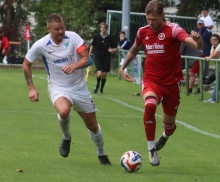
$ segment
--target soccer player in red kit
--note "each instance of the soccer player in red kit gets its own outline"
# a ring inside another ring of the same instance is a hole
[[[119,71],[124,80],[132,82],[136,82],[134,78],[124,71],[128,65],[135,57],[139,51],[142,45],[145,49],[146,57],[144,64],[144,73],[142,83],[142,94],[145,106],[143,119],[148,147],[149,159],[151,166],[157,166],[161,163],[156,151],[159,151],[165,144],[168,139],[174,132],[176,128],[175,120],[180,100],[180,82],[183,78],[181,66],[180,45],[182,41],[200,51],[203,47],[203,42],[201,36],[192,30],[191,35],[189,37],[186,31],[175,23],[164,23],[163,3],[158,0],[151,0],[147,5],[145,11],[148,25],[140,28],[137,33],[135,42],[129,51],[122,66]],[[156,106],[162,102],[164,130],[160,138],[155,143],[156,119],[155,121]]]

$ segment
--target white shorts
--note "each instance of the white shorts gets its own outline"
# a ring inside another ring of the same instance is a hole
[[[54,106],[55,101],[60,97],[64,97],[68,99],[72,104],[73,109],[78,112],[91,113],[96,111],[97,109],[93,101],[90,93],[86,85],[76,90],[71,89],[70,87],[66,88],[58,86],[54,86],[50,87],[49,85],[48,90],[49,96]]]

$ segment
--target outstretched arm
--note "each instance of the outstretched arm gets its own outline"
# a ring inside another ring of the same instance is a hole
[[[125,69],[129,64],[136,56],[140,50],[141,46],[142,45],[137,45],[135,42],[127,54],[123,63],[119,70],[119,72],[123,78],[123,79],[127,81],[134,82],[136,81],[133,77],[129,75],[124,71]]]
[[[33,83],[32,76],[32,71],[31,69],[32,63],[31,63],[25,58],[24,62],[23,63],[23,67],[25,79],[29,90],[29,97],[32,102],[38,102],[39,100],[39,94],[35,88]]]
[[[202,50],[204,46],[204,44],[202,38],[199,33],[195,32],[196,31],[191,31],[191,37],[187,37],[184,42],[188,45],[198,50]]]

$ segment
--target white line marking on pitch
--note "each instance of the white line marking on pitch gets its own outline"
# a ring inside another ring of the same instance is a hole
[[[210,133],[199,129],[184,122],[179,120],[176,120],[176,123],[180,124],[184,126],[189,129],[202,134],[205,135],[210,136],[215,138],[220,139],[220,136],[215,134]],[[118,103],[127,107],[137,110],[141,112],[144,112],[144,110],[140,108],[130,105],[120,100],[104,96],[100,96],[102,97],[95,95],[97,97],[108,99]],[[157,114],[156,115],[156,116],[162,118],[162,116]]]

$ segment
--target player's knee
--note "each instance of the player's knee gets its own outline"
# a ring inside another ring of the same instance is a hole
[[[60,112],[58,112],[61,119],[64,120],[68,119],[69,118],[70,110],[71,109],[65,108],[67,109],[63,108],[60,110],[58,111]]]
[[[88,123],[87,122],[87,127],[90,131],[94,133],[98,132],[99,128],[99,126],[97,122],[96,121],[95,119],[94,121],[92,121]]]
[[[154,96],[147,96],[145,99],[145,112],[155,112],[156,110],[157,102],[157,98]]]

